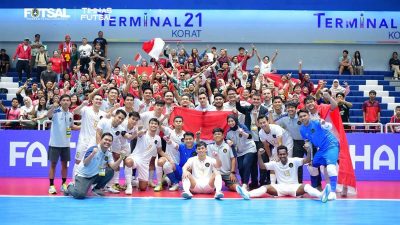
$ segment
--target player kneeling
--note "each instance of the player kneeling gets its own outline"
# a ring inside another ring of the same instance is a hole
[[[259,149],[258,157],[260,169],[264,169],[271,170],[275,171],[277,178],[278,184],[265,185],[257,189],[253,190],[249,192],[238,185],[236,188],[237,192],[245,199],[247,200],[253,197],[260,197],[264,194],[267,193],[274,196],[291,196],[295,197],[307,193],[311,196],[315,197],[320,198],[322,202],[326,202],[328,200],[328,196],[331,190],[330,186],[328,183],[322,193],[308,184],[299,184],[297,176],[298,168],[299,167],[310,162],[311,160],[311,147],[307,141],[304,147],[307,151],[307,158],[288,158],[288,150],[286,146],[279,146],[277,149],[278,156],[279,158],[279,162],[273,161],[267,162],[269,163],[264,163],[261,156],[264,151],[263,149]]]
[[[222,164],[217,153],[213,151],[213,158],[207,156],[207,143],[200,141],[197,145],[197,156],[189,158],[188,160],[182,169],[183,171],[182,180],[184,192],[182,193],[182,197],[186,199],[190,199],[193,197],[193,193],[213,193],[215,189],[215,199],[221,199],[225,195],[221,192],[222,184],[222,179],[220,174],[217,170]]]

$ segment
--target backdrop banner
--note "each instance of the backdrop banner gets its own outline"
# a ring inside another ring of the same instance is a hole
[[[350,151],[357,180],[378,180],[395,181],[400,180],[400,143],[398,134],[347,134]],[[3,131],[0,131],[1,140],[0,141],[0,177],[47,177],[49,163],[47,159],[47,153],[49,138],[49,131],[30,131],[26,130],[16,131]],[[78,136],[78,132],[72,132],[71,145],[71,160],[70,165],[73,165],[76,149]],[[305,180],[309,179],[306,168],[304,176]],[[72,166],[68,170],[70,178],[72,170]],[[57,178],[59,175],[59,170],[57,170]]]
[[[356,11],[313,11],[291,10],[202,10],[198,9],[180,10],[157,10],[98,8],[80,8],[76,9],[60,8],[21,8],[17,9],[0,9],[0,29],[8,31],[2,33],[0,41],[15,41],[30,37],[37,33],[41,34],[42,41],[63,41],[64,35],[69,34],[74,42],[81,42],[82,36],[93,40],[99,30],[104,31],[105,38],[111,42],[142,42],[158,37],[168,42],[178,42],[241,43],[326,43],[369,44],[400,44],[400,12]]]

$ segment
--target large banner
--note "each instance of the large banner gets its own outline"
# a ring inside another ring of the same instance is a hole
[[[347,134],[350,147],[350,151],[357,180],[400,180],[400,143],[398,134]],[[49,131],[0,131],[1,140],[0,141],[0,177],[47,177],[49,164],[47,160],[47,152],[49,137]],[[71,142],[71,160],[70,165],[73,165],[77,142],[78,132],[73,132]],[[68,172],[71,177],[72,166]],[[307,180],[309,175],[304,175]]]
[[[360,44],[400,44],[400,12],[320,11],[262,10],[139,10],[104,8],[81,8],[77,9],[57,8],[22,8],[20,9],[0,9],[0,29],[4,31],[0,37],[0,41],[11,41],[22,40],[26,37],[32,37],[37,33],[41,34],[43,41],[62,41],[65,35],[69,34],[73,41],[80,42],[82,37],[86,37],[90,40],[94,39],[99,30],[104,31],[106,40],[113,42],[142,42],[157,37],[161,38],[168,42],[183,42],[260,43],[337,43]]]

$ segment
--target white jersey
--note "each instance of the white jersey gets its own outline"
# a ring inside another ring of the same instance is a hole
[[[180,145],[178,144],[183,144],[184,137],[185,131],[182,130],[181,133],[177,134],[176,132],[177,131],[169,128],[170,127],[165,127],[164,132],[165,135],[168,136],[173,143],[171,144],[166,143],[166,154],[170,156],[175,163],[178,164],[180,163],[180,155],[179,151],[175,148],[175,144]]]
[[[185,165],[189,166],[192,170],[192,176],[196,179],[202,179],[211,177],[212,174],[215,168],[216,160],[215,158],[212,158],[208,156],[207,155],[205,160],[201,161],[198,156],[193,157],[189,158]]]
[[[101,119],[106,117],[106,113],[103,111],[99,110],[99,112],[94,111],[92,106],[86,106],[81,109],[81,126],[78,143],[79,142],[83,141],[88,142],[88,146],[92,146],[96,145],[96,129],[98,124]]]
[[[143,129],[148,129],[149,125],[149,123],[150,119],[155,118],[159,121],[162,119],[163,119],[164,115],[159,116],[161,117],[156,117],[154,111],[146,111],[148,112],[141,113],[140,116],[140,124],[143,125]],[[168,122],[166,118],[160,125],[168,126]],[[157,136],[160,133],[159,128],[157,131]]]
[[[98,129],[102,130],[102,133],[111,133],[113,137],[113,141],[111,146],[111,150],[114,151],[119,151],[126,143],[126,139],[122,137],[121,131],[126,131],[124,127],[123,127],[121,123],[119,126],[115,127],[112,126],[112,118],[108,119],[109,118],[104,118],[100,120],[97,126]]]
[[[267,73],[271,73],[272,67],[272,63],[270,60],[266,65],[262,60],[260,63],[260,73],[263,75]]]
[[[154,137],[150,136],[147,131],[146,134],[144,134],[140,137],[137,138],[137,142],[134,151],[133,150],[132,155],[135,159],[139,157],[141,161],[147,164],[150,162],[151,158],[156,156],[157,154],[157,149],[162,147],[161,146],[161,139],[159,135],[155,135]]]
[[[131,129],[128,128],[128,122],[126,119],[122,124],[122,125],[124,129],[127,133],[132,135],[133,134],[137,134],[138,132],[138,128],[139,127],[135,126]],[[127,142],[124,144],[129,145],[130,145],[131,140],[124,138],[123,139]]]
[[[284,165],[280,162],[272,161],[263,164],[266,166],[267,170],[274,170],[277,178],[278,184],[298,184],[298,167],[302,166],[303,164],[303,158],[299,158],[295,157],[297,158],[288,158],[288,162]]]
[[[274,124],[270,124],[270,133],[267,134],[262,128],[259,132],[259,136],[261,141],[266,141],[274,146],[273,152],[272,155],[276,155],[277,153],[277,148],[279,145],[278,141],[278,137],[282,137],[282,144],[287,147],[289,152],[289,156],[291,157],[293,149],[293,140],[289,133],[284,129],[278,125]]]

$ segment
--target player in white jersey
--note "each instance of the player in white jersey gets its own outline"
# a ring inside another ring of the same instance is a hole
[[[214,199],[220,199],[224,197],[223,193],[221,192],[222,186],[222,181],[221,174],[216,170],[221,167],[222,163],[219,157],[217,151],[212,153],[213,158],[208,156],[207,155],[207,145],[204,141],[197,142],[197,150],[196,148],[197,155],[188,159],[188,160],[181,170],[183,170],[182,181],[184,191],[181,196],[186,199],[189,199],[193,197],[192,193],[211,193],[215,191]]]
[[[278,182],[277,184],[271,183],[271,185],[265,185],[257,189],[255,189],[249,192],[245,189],[237,186],[237,191],[243,198],[247,200],[253,197],[260,197],[266,193],[275,196],[290,196],[294,197],[302,195],[308,193],[310,196],[320,198],[324,203],[328,200],[328,196],[330,192],[330,186],[328,183],[322,193],[308,184],[302,184],[298,183],[298,179],[297,175],[298,171],[298,167],[302,166],[307,163],[311,162],[311,148],[308,143],[304,146],[307,150],[307,154],[306,158],[288,158],[288,150],[286,146],[278,146],[278,153],[279,161],[271,161],[265,164],[261,156],[265,150],[260,148],[259,152],[258,157],[260,169],[274,170],[277,177]]]
[[[288,151],[289,157],[292,157],[293,153],[293,140],[288,132],[278,125],[274,124],[269,124],[268,119],[265,115],[262,115],[257,118],[258,125],[260,126],[259,137],[265,148],[270,161],[277,159],[277,147],[283,145],[287,147]],[[273,170],[270,174],[271,183],[276,183],[276,177]],[[270,144],[274,146],[271,152],[270,148]]]
[[[96,137],[96,144],[100,143],[101,137],[103,133],[111,133],[113,136],[113,142],[111,146],[111,150],[115,161],[119,158],[121,151],[130,152],[129,145],[126,145],[126,140],[124,136],[128,137],[125,129],[122,123],[127,116],[126,112],[122,110],[117,110],[116,115],[109,119],[108,118],[104,118],[100,120],[97,126]],[[106,187],[109,192],[115,193],[119,193],[119,185],[114,184],[113,187],[108,186]],[[111,180],[114,181],[119,177],[119,173],[117,170],[114,174],[115,179]]]
[[[77,150],[75,156],[75,164],[73,170],[73,178],[76,174],[76,169],[86,153],[87,149],[91,147],[96,145],[96,130],[98,122],[102,119],[106,117],[106,113],[100,109],[102,102],[102,96],[99,94],[94,94],[92,101],[93,105],[88,107],[88,101],[84,101],[80,106],[76,108],[73,112],[75,114],[81,115],[81,127],[78,140]]]
[[[158,120],[161,124],[159,125],[168,126],[168,116],[162,114],[165,105],[165,101],[161,100],[159,100],[155,102],[153,111],[148,111],[140,114],[141,120],[141,124],[143,127],[143,129],[148,129],[150,119],[154,118]],[[153,180],[155,168],[155,159],[156,158],[152,159],[150,163],[149,180],[149,186],[154,188],[156,186],[153,184]],[[159,135],[160,133],[160,128],[159,128],[156,134]],[[161,168],[158,169],[161,170]]]
[[[170,129],[169,127],[164,127],[163,131],[165,136],[163,137],[166,142],[166,154],[171,158],[174,163],[170,163],[165,157],[159,157],[157,161],[157,165],[156,169],[157,175],[157,180],[162,180],[162,172],[169,178],[169,174],[173,173],[175,169],[175,164],[179,165],[180,161],[180,154],[176,147],[179,144],[183,143],[185,131],[182,130],[183,126],[183,117],[179,116],[176,116],[173,121],[173,125],[174,129]],[[168,189],[171,191],[177,191],[179,188],[179,182],[177,183],[172,183],[172,187]],[[162,182],[159,182],[153,190],[157,192],[163,190]],[[160,172],[158,168],[162,169]]]
[[[159,154],[163,157],[165,157],[170,161],[172,161],[169,156],[162,151],[161,144],[161,138],[156,133],[159,128],[160,123],[157,119],[153,118],[149,120],[148,130],[142,130],[138,132],[137,139],[137,143],[135,148],[131,155],[126,159],[125,164],[128,167],[137,169],[138,176],[139,182],[139,190],[144,191],[147,189],[149,178],[149,165],[152,158]],[[128,186],[132,184],[127,183]]]

